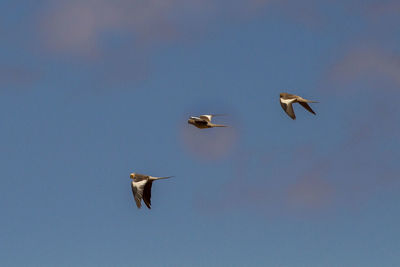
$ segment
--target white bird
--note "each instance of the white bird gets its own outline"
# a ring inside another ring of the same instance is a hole
[[[280,93],[280,102],[281,106],[286,113],[294,120],[296,119],[292,104],[294,103],[298,103],[301,105],[310,112],[316,115],[316,114],[307,103],[318,103],[318,102],[305,99],[299,96],[291,94],[285,93]]]
[[[198,128],[202,129],[206,128],[221,127],[228,127],[225,125],[215,124],[211,122],[212,118],[216,116],[223,116],[221,115],[216,114],[212,115],[202,115],[198,117],[195,117],[193,116],[189,118],[188,123],[193,125]]]
[[[141,200],[143,199],[144,202],[149,209],[151,209],[151,190],[153,181],[161,179],[165,179],[173,177],[174,176],[162,177],[154,177],[146,175],[134,173],[130,173],[130,179],[132,179],[131,185],[132,191],[136,204],[138,208],[141,208]]]

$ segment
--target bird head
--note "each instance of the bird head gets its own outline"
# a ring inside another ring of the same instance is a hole
[[[136,174],[135,173],[131,173],[130,175],[130,179],[134,179]]]
[[[188,120],[188,124],[194,124],[194,120],[191,116]]]

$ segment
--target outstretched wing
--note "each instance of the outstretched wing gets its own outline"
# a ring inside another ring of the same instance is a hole
[[[315,116],[316,114],[306,102],[299,102],[301,101],[297,102],[310,112],[314,114]]]
[[[150,210],[151,208],[151,193],[152,185],[152,181],[150,181],[145,184],[143,194],[143,200],[146,205]]]
[[[144,188],[147,182],[147,180],[143,180],[139,182],[132,181],[131,183],[131,187],[134,199],[138,208],[141,208],[141,201],[143,197],[143,194]]]
[[[293,109],[292,102],[295,100],[285,100],[281,98],[280,101],[281,106],[286,113],[294,120],[296,119],[296,117]]]

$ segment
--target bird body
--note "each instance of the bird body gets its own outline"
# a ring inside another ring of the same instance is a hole
[[[139,174],[135,173],[131,173],[130,178],[132,179],[131,186],[132,191],[136,204],[138,208],[141,208],[141,203],[142,199],[148,208],[151,209],[151,193],[152,185],[153,181],[163,179],[167,179],[172,177],[174,176],[162,177],[155,177],[147,175]]]
[[[316,114],[311,108],[308,104],[309,103],[318,103],[318,102],[305,99],[299,96],[291,94],[285,93],[281,93],[280,96],[280,102],[281,106],[283,109],[288,115],[290,117],[294,120],[296,119],[292,104],[294,103],[298,103],[301,105],[310,112],[316,115]]]
[[[222,116],[220,115],[215,114],[213,115],[202,115],[198,117],[195,117],[193,116],[189,118],[188,123],[193,125],[196,127],[201,129],[219,127],[228,127],[225,125],[215,124],[211,122],[212,118],[215,116]]]

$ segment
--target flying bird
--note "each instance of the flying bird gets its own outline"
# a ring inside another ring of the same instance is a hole
[[[202,115],[198,117],[193,117],[193,116],[189,118],[188,123],[193,125],[198,128],[202,129],[206,128],[221,127],[228,127],[225,125],[215,124],[211,122],[212,118],[216,116],[221,116],[223,115],[215,114],[213,115]]]
[[[136,204],[138,208],[141,208],[142,202],[141,204],[142,199],[148,208],[151,209],[151,190],[153,181],[157,180],[170,178],[174,176],[162,177],[154,177],[146,175],[134,173],[130,173],[130,177],[132,180],[131,185],[132,191]]]
[[[296,119],[292,104],[294,103],[298,103],[301,105],[310,112],[316,115],[316,114],[311,108],[308,104],[309,103],[318,103],[318,102],[305,99],[299,96],[291,94],[285,93],[280,93],[280,103],[284,111],[294,120]]]

